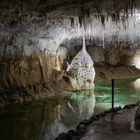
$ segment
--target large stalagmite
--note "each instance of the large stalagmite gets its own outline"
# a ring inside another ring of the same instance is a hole
[[[93,66],[93,62],[89,54],[87,53],[86,48],[85,42],[85,38],[83,35],[83,45],[82,49],[73,59],[70,65],[68,66],[67,70],[69,79],[70,79],[71,84],[74,90],[75,89],[91,89],[93,88],[93,84],[95,76],[95,71]]]

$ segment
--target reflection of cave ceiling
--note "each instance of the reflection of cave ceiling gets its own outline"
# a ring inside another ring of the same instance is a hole
[[[0,3],[0,35],[1,51],[1,55],[4,51],[6,45],[11,46],[7,49],[15,51],[13,50],[17,49],[24,49],[25,53],[29,53],[34,50],[38,51],[40,50],[52,51],[57,49],[59,45],[65,42],[70,39],[78,38],[84,33],[88,42],[92,43],[98,41],[103,47],[107,43],[112,41],[119,42],[124,42],[129,43],[134,45],[131,46],[138,46],[139,42],[140,34],[140,14],[139,10],[140,2],[139,0],[124,0],[126,1],[118,0],[92,0],[90,3],[90,0],[84,0],[84,2],[81,0],[75,0],[79,2],[75,2],[71,3],[72,0],[68,2],[65,0],[45,0],[37,0],[35,1],[31,0],[27,1],[19,0],[6,0]],[[83,32],[83,25],[85,30]]]

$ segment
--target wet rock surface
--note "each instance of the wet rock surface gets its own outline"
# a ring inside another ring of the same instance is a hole
[[[114,108],[113,110],[111,109],[99,114],[95,115],[93,115],[90,119],[82,121],[77,127],[76,130],[70,130],[67,134],[71,136],[73,140],[93,140],[91,139],[100,140],[104,139],[107,140],[115,139],[117,140],[118,138],[121,140],[138,140],[140,136],[140,134],[133,133],[130,129],[131,123],[134,119],[136,110],[139,103],[138,101],[138,103],[124,106],[124,108],[118,107]]]
[[[133,78],[133,76],[136,77],[134,76],[139,75],[139,70],[137,68],[129,66],[118,66],[116,67],[117,66],[104,65],[100,66],[102,65],[98,66],[95,66],[96,75],[95,80],[97,82],[103,81],[106,80],[117,79],[121,79],[125,78],[124,79],[132,76]]]
[[[135,117],[135,121],[134,119],[135,124],[134,125],[136,130],[140,131],[140,103],[139,105],[136,112]]]

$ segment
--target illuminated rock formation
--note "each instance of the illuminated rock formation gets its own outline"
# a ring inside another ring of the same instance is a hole
[[[63,74],[66,69],[66,62],[71,60],[74,57],[72,64],[68,67],[70,80],[75,89],[87,88],[91,88],[95,73],[94,72],[92,59],[99,67],[100,63],[103,67],[104,64],[116,66],[120,65],[131,64],[139,68],[139,54],[140,30],[139,21],[140,23],[140,1],[136,0],[129,0],[125,1],[119,0],[118,1],[114,0],[110,1],[106,0],[102,1],[92,0],[68,0],[30,0],[26,1],[20,0],[5,0],[0,3],[0,104],[6,102],[31,100],[46,96],[51,93],[57,93],[63,91],[65,86],[69,86],[63,79]],[[86,38],[87,51],[79,51],[82,44],[80,38],[83,33],[83,25]],[[97,75],[102,80],[112,76],[113,73],[104,76],[103,71],[96,70]],[[122,79],[123,74],[119,75]],[[75,65],[73,68],[70,66]],[[78,72],[71,72],[76,71]]]
[[[75,89],[91,89],[93,88],[93,84],[95,76],[95,71],[93,66],[93,62],[89,54],[87,53],[85,43],[85,39],[83,36],[83,45],[82,49],[73,59],[71,63],[68,67],[67,72],[68,70],[68,75],[70,79],[71,84],[74,90]]]

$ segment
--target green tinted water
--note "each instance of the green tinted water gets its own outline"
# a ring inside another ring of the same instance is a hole
[[[132,79],[115,80],[115,97],[115,106],[122,106],[122,107],[127,104],[137,103],[135,102],[140,101],[140,79],[136,78],[130,78]],[[111,81],[107,81],[105,82],[101,82],[103,83],[96,84],[95,92],[96,102],[95,108],[95,112],[101,112],[109,108],[111,108],[111,91],[112,93],[111,85]]]
[[[0,108],[0,139],[3,140],[53,140],[58,134],[62,132],[66,132],[71,129],[74,129],[78,123],[86,118],[89,118],[94,112],[97,113],[101,112],[111,107],[111,84],[110,80],[105,82],[99,83],[95,85],[95,91],[91,90],[78,92],[72,92],[68,91],[58,95],[54,97],[50,97],[42,101],[35,102],[22,105],[18,104]],[[128,79],[126,80],[115,80],[115,106],[123,106],[126,104],[130,104],[140,100],[140,80],[132,79]]]

